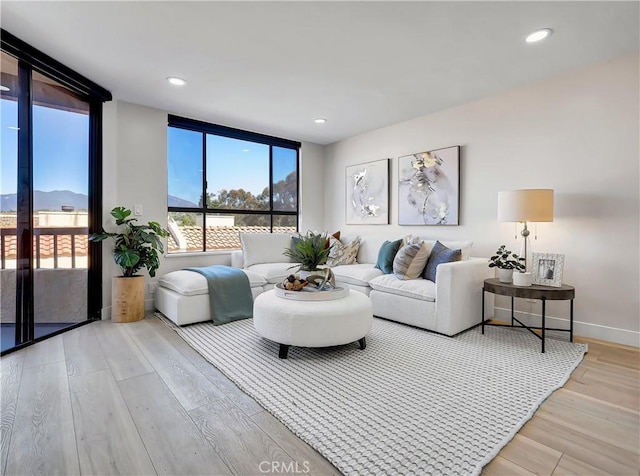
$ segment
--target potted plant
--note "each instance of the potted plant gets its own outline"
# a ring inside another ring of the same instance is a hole
[[[145,225],[136,225],[137,219],[130,218],[131,210],[121,207],[115,207],[110,214],[115,218],[117,226],[122,227],[119,232],[107,232],[103,229],[101,233],[92,233],[88,239],[93,242],[100,242],[111,237],[115,240],[114,255],[114,261],[122,269],[122,276],[114,277],[112,281],[112,321],[117,322],[130,322],[144,318],[145,291],[143,275],[135,274],[145,267],[152,278],[160,265],[158,252],[163,253],[164,249],[161,239],[168,236],[168,231],[162,228],[159,223],[152,221]]]
[[[525,258],[520,257],[509,250],[506,249],[506,245],[501,245],[494,256],[490,257],[489,268],[498,268],[498,278],[500,282],[512,282],[514,270],[521,271],[525,271],[525,263],[524,265]]]
[[[295,262],[300,264],[299,270],[307,272],[319,270],[318,267],[327,263],[331,247],[326,245],[328,238],[326,233],[319,234],[309,231],[304,235],[292,238],[292,246],[284,250],[283,254],[291,259]]]

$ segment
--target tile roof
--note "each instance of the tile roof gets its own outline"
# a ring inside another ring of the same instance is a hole
[[[41,259],[54,258],[54,239],[57,239],[57,257],[70,257],[72,253],[72,238],[74,241],[76,257],[87,256],[88,252],[88,235],[41,235],[39,239],[39,255]],[[240,249],[241,245],[239,236],[239,232],[252,233],[270,233],[270,227],[254,226],[222,226],[206,228],[207,250],[223,250]],[[186,252],[202,251],[202,228],[197,226],[180,226],[179,229],[187,244]],[[5,234],[0,251],[6,259],[17,259],[17,236]],[[185,251],[180,249],[173,236],[169,235],[167,246],[167,252],[176,252]],[[274,227],[274,233],[296,233],[295,227]],[[37,236],[34,240],[34,258],[38,256],[36,245]],[[15,228],[14,222],[8,226],[2,223],[0,228]]]
[[[241,245],[239,235],[240,232],[249,233],[269,233],[271,228],[264,226],[221,226],[219,227],[207,227],[206,232],[207,250],[221,250],[240,249]],[[190,252],[197,251],[202,251],[202,227],[196,226],[178,226],[187,244],[186,251]],[[168,252],[177,252],[181,251],[179,246],[171,234],[168,240]],[[274,227],[274,233],[296,233],[296,227]]]

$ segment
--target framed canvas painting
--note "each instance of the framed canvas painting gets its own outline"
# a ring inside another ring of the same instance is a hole
[[[346,167],[346,224],[388,224],[389,220],[389,158]]]
[[[398,185],[399,225],[459,225],[460,145],[451,147],[399,157],[399,181]]]

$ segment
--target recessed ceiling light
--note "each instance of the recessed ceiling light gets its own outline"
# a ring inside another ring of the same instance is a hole
[[[534,31],[527,36],[525,40],[528,43],[533,43],[538,42],[546,38],[552,34],[552,29],[548,28],[542,28],[544,29],[539,29],[535,31]]]
[[[327,119],[325,118],[317,118],[313,121],[318,124],[322,124],[327,122]]]
[[[10,91],[10,88],[6,86],[2,85],[0,85],[0,91],[7,92],[5,91]]]
[[[247,153],[251,151],[249,150],[251,149],[245,148],[241,150],[243,151],[241,152]]]
[[[171,76],[166,78],[167,80],[170,84],[178,86],[182,86],[186,84],[186,80],[183,79],[178,77],[171,77]]]

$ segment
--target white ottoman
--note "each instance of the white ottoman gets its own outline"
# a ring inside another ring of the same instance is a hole
[[[365,335],[371,330],[373,319],[372,305],[369,297],[362,293],[351,291],[345,298],[326,301],[299,301],[286,299],[276,296],[274,289],[261,294],[254,299],[253,323],[256,330],[261,336],[280,344],[279,357],[286,360],[289,346],[312,347],[323,347],[347,344],[358,341],[362,350],[366,347]]]

